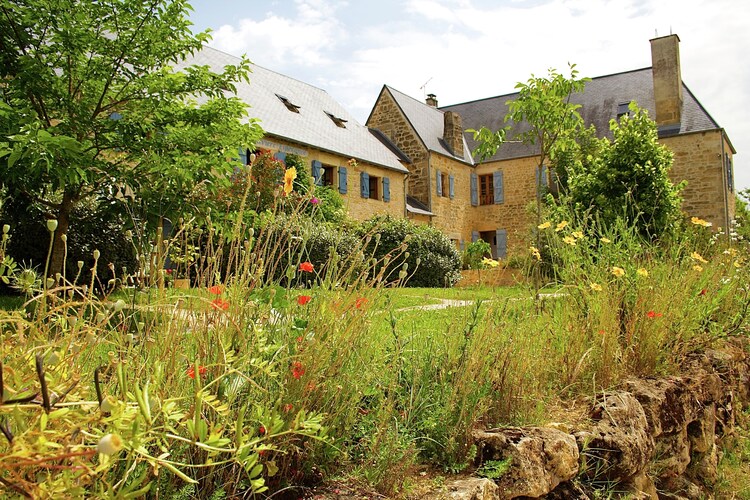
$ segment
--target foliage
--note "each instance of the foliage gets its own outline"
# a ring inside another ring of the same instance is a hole
[[[462,264],[464,269],[480,269],[484,267],[482,261],[486,256],[491,255],[491,248],[490,244],[479,238],[478,240],[467,245],[462,255]]]
[[[365,255],[371,255],[379,263],[375,269],[387,281],[397,281],[400,271],[407,271],[410,275],[407,286],[420,287],[448,287],[456,283],[460,277],[460,255],[451,241],[437,229],[431,226],[417,224],[404,218],[396,218],[389,215],[379,215],[361,223],[358,230],[360,235],[366,238]]]
[[[598,146],[579,147],[580,158],[566,165],[568,196],[577,214],[592,214],[605,226],[612,225],[618,219],[624,219],[626,224],[635,226],[643,237],[653,240],[668,234],[681,221],[679,186],[674,186],[668,176],[672,163],[672,153],[664,146],[659,144],[655,122],[649,119],[646,111],[638,108],[635,103],[630,103],[630,115],[623,115],[618,122],[612,119],[610,126],[613,136],[611,144],[606,138],[600,140]],[[595,157],[590,153],[591,149],[598,150]]]
[[[477,476],[484,477],[491,479],[500,479],[510,468],[512,460],[509,458],[502,460],[489,460],[483,463],[481,467],[476,472]]]
[[[209,38],[206,33],[192,35],[187,17],[189,7],[185,0],[158,0],[148,3],[126,0],[114,4],[82,1],[60,2],[32,0],[20,3],[4,1],[0,18],[0,38],[3,48],[0,74],[4,82],[0,111],[0,157],[5,157],[2,182],[12,196],[23,192],[47,208],[49,217],[59,221],[50,269],[53,274],[61,270],[64,251],[60,235],[67,233],[72,210],[82,202],[95,198],[118,202],[129,197],[144,201],[139,206],[152,212],[138,214],[139,218],[152,221],[161,216],[184,212],[194,201],[198,186],[210,191],[227,177],[235,163],[229,160],[240,145],[249,146],[261,133],[255,122],[240,123],[246,113],[244,103],[232,96],[236,82],[246,79],[249,68],[247,59],[216,74],[207,66],[184,67],[183,59],[200,49]]]

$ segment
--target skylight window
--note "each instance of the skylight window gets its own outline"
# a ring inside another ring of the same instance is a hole
[[[629,102],[626,102],[618,104],[617,114],[617,118],[618,120],[624,115],[629,114]]]
[[[297,113],[299,113],[300,106],[298,106],[292,103],[287,97],[277,94],[276,95],[287,108],[290,111]]]
[[[326,113],[329,117],[336,125],[337,126],[341,128],[346,128],[346,127],[345,123],[348,121],[331,114],[333,113],[326,112]]]

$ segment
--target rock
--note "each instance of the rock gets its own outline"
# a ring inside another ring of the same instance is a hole
[[[661,478],[669,478],[681,475],[686,471],[691,459],[690,448],[688,437],[687,428],[671,434],[659,436],[655,442],[655,458],[651,469],[656,477]]]
[[[619,391],[603,394],[589,416],[596,422],[591,430],[580,431],[575,434],[582,455],[585,468],[584,473],[590,479],[628,480],[645,469],[646,465],[652,458],[654,449],[654,440],[649,431],[650,427],[642,406],[634,396],[626,392]]]
[[[590,498],[580,486],[574,481],[569,481],[562,483],[556,488],[548,494],[542,497],[543,500],[590,500]]]
[[[702,488],[684,476],[680,476],[670,479],[659,484],[659,498],[671,500],[707,500],[715,498],[710,493],[706,493]]]
[[[630,492],[630,497],[638,497],[646,499],[658,499],[658,493],[654,481],[647,475],[643,471],[632,478],[628,483],[623,486]]]
[[[701,483],[709,487],[713,487],[718,480],[718,464],[720,459],[718,446],[714,444],[707,452],[694,455],[688,469],[687,476],[695,480],[696,482]]]
[[[688,424],[687,429],[689,439],[692,453],[705,453],[713,447],[715,439],[716,424],[715,426],[716,419],[715,404],[712,404],[703,408],[696,420]]]
[[[524,428],[510,427],[474,432],[474,439],[477,444],[481,461],[510,459],[510,469],[496,480],[500,490],[500,498],[509,499],[523,496],[539,497],[552,491],[561,483],[573,479],[578,473],[579,453],[575,438],[571,435],[553,428],[541,427],[530,427]]]
[[[499,494],[499,487],[492,480],[485,478],[467,478],[450,481],[438,491],[427,495],[423,497],[429,500],[495,500],[501,498]]]

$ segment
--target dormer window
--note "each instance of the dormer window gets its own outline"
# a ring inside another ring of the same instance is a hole
[[[292,103],[287,97],[277,94],[275,94],[287,108],[290,111],[297,113],[299,113],[300,106],[298,106]]]
[[[333,113],[326,112],[326,113],[329,117],[336,125],[337,126],[341,128],[346,128],[346,127],[345,123],[348,121],[331,114]]]
[[[618,120],[623,116],[627,114],[629,114],[629,102],[626,102],[618,104],[617,114],[617,118]]]

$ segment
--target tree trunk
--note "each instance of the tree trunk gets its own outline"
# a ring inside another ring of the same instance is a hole
[[[48,277],[55,277],[58,273],[62,273],[65,256],[65,244],[61,238],[63,234],[67,234],[70,223],[70,217],[77,198],[76,194],[68,191],[66,191],[63,196],[57,215],[58,226],[55,232],[52,251],[48,273]]]

